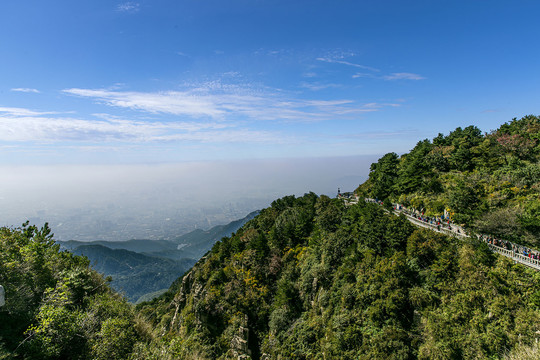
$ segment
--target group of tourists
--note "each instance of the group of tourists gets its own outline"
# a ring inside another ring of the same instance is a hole
[[[489,244],[509,250],[513,250],[515,249],[515,245],[509,241],[505,240],[498,239],[492,236],[482,234],[478,236],[479,239]]]
[[[462,230],[459,226],[455,224],[447,217],[445,218],[442,214],[440,217],[432,216],[425,216],[424,212],[413,209],[412,210],[405,207],[400,204],[393,204],[394,211],[402,212],[407,215],[415,219],[423,222],[437,228],[437,231],[441,231],[441,229],[446,229],[457,232],[458,234],[462,234]]]
[[[511,250],[513,253],[522,255],[531,259],[538,260],[540,259],[540,254],[538,251],[525,247],[521,245],[515,244],[509,241],[505,240],[498,239],[492,236],[482,234],[478,236],[479,239],[489,244],[506,249],[507,250]]]
[[[371,198],[365,198],[365,200],[366,202],[375,203],[382,206],[384,204],[382,200],[375,199]]]
[[[524,256],[528,257],[530,259],[539,260],[540,258],[540,254],[538,251],[523,247],[521,247],[521,252],[518,252]]]

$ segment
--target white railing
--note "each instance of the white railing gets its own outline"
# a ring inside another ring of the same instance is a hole
[[[494,245],[495,244],[488,243],[489,248],[493,251],[512,259],[517,262],[532,268],[536,270],[540,270],[540,260],[538,259],[529,258],[529,257],[511,250]]]

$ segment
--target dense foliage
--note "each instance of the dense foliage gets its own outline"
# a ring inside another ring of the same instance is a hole
[[[292,196],[277,200],[230,238],[224,238],[180,281],[163,297],[139,306],[140,313],[153,324],[162,337],[142,352],[146,358],[158,353],[174,358],[198,359],[233,358],[244,355],[256,359],[432,359],[497,358],[518,344],[534,344],[540,329],[540,274],[492,254],[484,243],[463,242],[427,230],[417,229],[404,218],[391,215],[376,205],[364,203],[347,207],[339,200],[309,193],[298,199]]]
[[[399,157],[394,153],[388,153],[371,166],[369,179],[356,190],[361,195],[395,202],[424,211],[427,216],[441,216],[446,209],[454,220],[478,231],[534,247],[540,247],[540,118],[530,115],[518,120],[514,119],[489,133],[483,134],[474,126],[458,128],[446,136],[440,134],[431,141],[427,140],[420,141],[410,152]]]
[[[126,359],[138,341],[148,341],[149,333],[142,322],[137,319],[132,307],[126,301],[110,289],[107,280],[89,267],[89,262],[86,258],[59,251],[59,245],[55,244],[47,224],[42,229],[26,224],[17,229],[0,228],[0,284],[5,288],[6,304],[0,308],[0,359]]]

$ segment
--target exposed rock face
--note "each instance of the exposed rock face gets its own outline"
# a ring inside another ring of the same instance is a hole
[[[182,284],[179,291],[172,302],[170,306],[175,308],[175,312],[169,327],[174,329],[174,325],[181,307],[185,303],[186,299],[186,295],[189,293],[191,286],[193,282],[193,268],[190,272],[185,275],[182,280]]]
[[[182,279],[182,283],[178,292],[173,300],[170,305],[171,308],[175,308],[175,312],[170,324],[170,328],[174,328],[176,320],[177,321],[179,312],[187,300],[188,294],[193,293],[193,299],[196,301],[204,297],[206,291],[203,284],[199,282],[195,281],[194,274],[199,264],[202,264],[207,257],[202,257],[199,261]],[[181,320],[178,321],[181,323]]]
[[[237,334],[232,337],[231,342],[231,350],[232,356],[238,359],[251,359],[251,352],[249,348],[249,330],[247,326],[248,320],[248,316],[244,315],[243,320],[242,318],[238,329]]]

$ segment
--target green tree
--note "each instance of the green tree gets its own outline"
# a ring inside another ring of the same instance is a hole
[[[371,195],[376,198],[385,200],[392,194],[392,190],[395,183],[398,178],[398,166],[399,162],[397,154],[393,153],[388,153],[378,160],[378,162],[371,165],[370,170],[369,179],[372,185],[371,191]]]
[[[132,322],[127,319],[117,318],[108,318],[101,324],[101,328],[97,335],[93,340],[91,354],[92,359],[101,360],[107,360],[112,359],[116,360],[127,359],[133,348],[133,347],[137,340],[137,336],[134,330]]]
[[[399,165],[398,178],[394,186],[397,193],[402,194],[407,194],[419,190],[428,190],[429,181],[433,175],[432,171],[432,167],[429,166],[428,155],[431,151],[433,146],[430,141],[426,139],[418,143],[409,154],[403,155]]]

